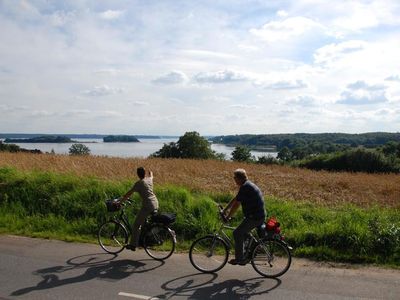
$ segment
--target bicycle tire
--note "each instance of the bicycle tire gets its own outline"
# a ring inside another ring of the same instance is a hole
[[[160,260],[161,261],[166,259],[170,257],[173,253],[175,249],[176,245],[176,239],[175,234],[169,227],[161,225],[156,224],[151,226],[143,235],[143,247],[146,253],[151,257],[156,260]]]
[[[254,249],[252,255],[251,263],[256,272],[265,277],[270,278],[275,278],[280,276],[287,272],[291,264],[291,260],[292,260],[290,251],[286,244],[279,240],[268,239],[270,240],[262,240]]]
[[[213,273],[218,271],[224,267],[228,260],[229,252],[229,248],[225,241],[221,238],[213,235],[208,235],[200,238],[194,241],[191,246],[189,252],[189,257],[190,261],[194,268],[204,273]]]
[[[121,252],[125,247],[128,241],[128,233],[126,229],[122,224],[118,222],[113,220],[109,220],[101,225],[98,231],[98,240],[99,244],[104,251],[111,254],[116,254]]]

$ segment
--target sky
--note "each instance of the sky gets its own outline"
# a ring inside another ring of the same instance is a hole
[[[299,0],[288,1],[218,0],[192,1],[188,0],[140,1],[130,0],[76,1],[26,0],[0,0],[0,133],[76,133],[182,135],[190,130],[205,135],[343,132],[358,133],[382,131],[399,133],[400,123],[400,0],[343,1]]]

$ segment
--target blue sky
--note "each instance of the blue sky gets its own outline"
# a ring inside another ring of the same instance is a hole
[[[399,132],[400,125],[400,2],[395,0],[363,1],[330,1],[308,0],[286,1],[118,1],[45,1],[0,0],[0,132],[55,133],[157,134],[178,135],[194,130],[204,135],[255,133],[336,132],[358,133],[376,131]]]

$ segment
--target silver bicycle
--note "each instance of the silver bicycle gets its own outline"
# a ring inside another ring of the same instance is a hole
[[[291,248],[284,240],[280,232],[279,223],[277,223],[275,228],[268,228],[268,231],[265,226],[261,226],[249,233],[247,238],[244,243],[244,256],[246,261],[252,265],[256,272],[265,277],[272,278],[278,277],[287,272],[290,267],[292,258],[291,255]],[[224,267],[228,260],[230,249],[234,247],[230,237],[226,234],[225,230],[232,230],[236,228],[229,225],[229,220],[226,219],[221,204],[218,208],[221,221],[221,225],[214,233],[201,237],[193,242],[189,251],[189,259],[194,268],[204,273],[213,273],[218,271]]]

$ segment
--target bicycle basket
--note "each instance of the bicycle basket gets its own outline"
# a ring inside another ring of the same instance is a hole
[[[114,212],[120,210],[121,206],[117,200],[115,199],[110,199],[105,201],[107,210],[109,212]]]
[[[156,214],[152,216],[151,217],[151,221],[155,223],[170,224],[174,222],[175,222],[176,218],[176,214],[172,213],[158,213],[160,214]]]

